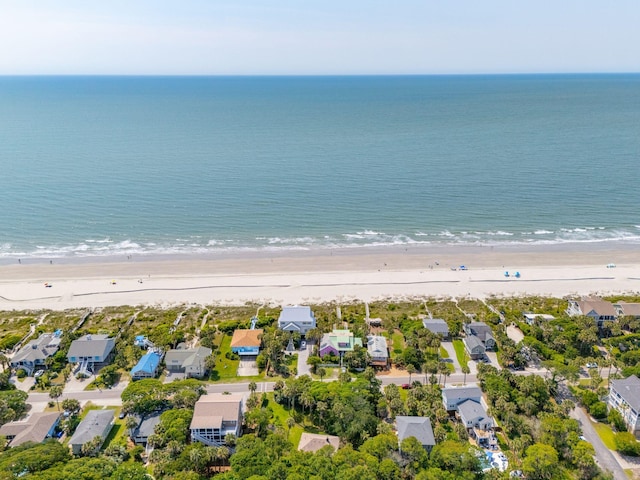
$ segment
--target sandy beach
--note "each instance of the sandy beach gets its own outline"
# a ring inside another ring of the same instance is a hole
[[[21,263],[0,266],[0,310],[55,309],[125,305],[168,305],[185,303],[237,305],[252,302],[276,305],[331,302],[368,301],[385,298],[436,297],[473,297],[531,295],[563,296],[594,294],[632,294],[640,291],[640,248],[636,245],[615,245],[600,244],[517,247],[470,247],[440,246],[416,247],[274,252],[254,252],[185,257],[91,258],[71,260],[37,260],[21,259]]]

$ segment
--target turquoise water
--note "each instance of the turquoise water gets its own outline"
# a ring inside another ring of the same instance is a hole
[[[195,253],[237,250],[333,248],[399,244],[470,244],[596,242],[609,241],[640,242],[640,192],[637,181],[640,158],[640,75],[333,77],[0,77],[0,258]]]

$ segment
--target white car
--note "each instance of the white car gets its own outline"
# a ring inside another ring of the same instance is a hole
[[[586,367],[590,369],[597,368],[598,368],[598,364],[596,363],[588,363],[587,362]]]

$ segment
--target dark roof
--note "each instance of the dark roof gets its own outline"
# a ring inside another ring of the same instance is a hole
[[[636,375],[632,375],[624,379],[617,379],[611,380],[611,386],[625,401],[630,406],[637,412],[640,412],[640,380]]]
[[[69,441],[69,444],[74,445],[81,445],[92,440],[97,436],[103,436],[107,426],[111,425],[114,419],[114,410],[107,409],[107,410],[90,410],[78,426],[74,434]]]
[[[412,436],[416,438],[422,446],[433,446],[436,444],[430,420],[428,417],[408,416],[397,416],[396,421],[398,437],[399,441]]]

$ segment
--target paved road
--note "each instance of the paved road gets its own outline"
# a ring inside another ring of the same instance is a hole
[[[595,430],[588,416],[582,408],[576,407],[571,413],[572,417],[578,420],[582,428],[583,434],[587,441],[591,443],[595,449],[597,462],[603,470],[607,470],[613,474],[616,480],[625,480],[628,478],[617,460],[609,449],[604,444]]]

